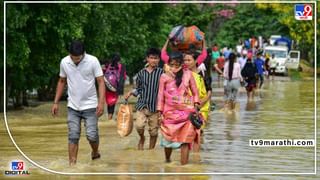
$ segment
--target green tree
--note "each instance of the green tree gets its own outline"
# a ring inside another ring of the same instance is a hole
[[[201,30],[205,31],[207,25],[212,19],[212,13],[209,7],[202,4],[179,4],[175,6],[171,4],[131,4],[127,3],[115,4],[49,4],[33,3],[31,4],[21,3],[15,4],[7,4],[6,21],[6,34],[7,42],[6,46],[7,86],[7,93],[14,101],[15,106],[27,105],[26,96],[26,90],[38,89],[39,100],[46,100],[51,99],[55,91],[55,87],[58,76],[60,59],[67,55],[67,51],[68,43],[73,39],[84,40],[87,52],[96,56],[101,60],[108,58],[115,52],[119,52],[127,68],[128,76],[133,77],[144,65],[144,58],[145,52],[148,47],[161,47],[169,33],[173,27],[180,24],[187,25],[197,25]]]
[[[282,24],[278,19],[279,13],[270,13],[270,10],[268,9],[257,10],[256,5],[254,4],[241,4],[232,9],[235,11],[235,15],[231,18],[226,20],[226,22],[220,27],[215,39],[215,42],[222,46],[228,46],[230,45],[235,46],[239,39],[245,40],[254,36],[261,36],[267,38],[271,36],[269,35],[276,34],[288,35],[289,33],[288,28]]]
[[[66,45],[71,39],[83,37],[83,25],[86,20],[86,10],[90,10],[90,4],[80,5],[77,9],[70,4],[7,4],[7,12],[6,16],[7,20],[6,29],[7,44],[6,63],[8,95],[13,98],[15,107],[19,107],[23,103],[27,106],[26,101],[22,101],[26,95],[26,90],[38,89],[39,97],[43,97],[53,91],[51,83],[57,76],[59,60],[66,55]]]
[[[287,27],[288,28],[290,37],[298,44],[298,48],[301,52],[301,57],[308,60],[312,64],[314,64],[314,53],[315,55],[314,48],[314,29],[315,25],[313,20],[311,21],[300,21],[295,19],[294,14],[294,10],[295,4],[287,4],[272,3],[268,4],[258,4],[256,5],[259,10],[267,10],[270,12],[277,14],[278,21],[283,25]],[[313,13],[315,9],[313,8]]]
[[[156,4],[102,4],[94,7],[91,12],[90,18],[85,26],[85,43],[89,52],[91,52],[102,60],[106,58],[110,58],[111,54],[118,51],[121,54],[122,60],[127,67],[127,73],[131,78],[144,64],[143,60],[145,51],[149,47],[151,43],[155,43],[154,39],[157,39],[157,36],[153,37],[151,36],[156,34],[154,31],[158,30],[159,24],[157,21],[149,21],[150,17],[156,19],[162,11],[150,12],[155,8]],[[164,5],[159,5],[157,8],[160,8]],[[157,42],[154,46],[158,46]]]
[[[21,101],[22,91],[26,85],[26,77],[24,73],[24,70],[28,63],[28,59],[30,54],[30,49],[28,45],[28,41],[26,36],[24,32],[27,22],[31,15],[28,5],[16,5],[15,6],[7,5],[6,24],[6,42],[7,47],[6,60],[6,71],[7,93],[15,98],[13,99],[17,105],[21,105]]]

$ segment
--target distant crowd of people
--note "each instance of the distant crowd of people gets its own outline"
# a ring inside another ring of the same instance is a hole
[[[246,88],[247,91],[248,101],[254,101],[254,92],[257,87],[261,89],[264,82],[264,78],[265,76],[268,80],[271,74],[273,79],[274,79],[277,62],[273,53],[271,56],[268,54],[263,54],[262,49],[257,47],[254,42],[248,47],[240,40],[234,52],[230,47],[225,47],[219,50],[218,46],[214,45],[212,48],[211,57],[213,66],[213,70],[217,72],[218,76],[218,83],[221,77],[224,79],[224,83],[226,99],[226,105],[230,105],[233,110],[235,101],[235,97],[237,93],[237,89],[242,85]],[[230,71],[233,71],[233,76],[231,77]]]

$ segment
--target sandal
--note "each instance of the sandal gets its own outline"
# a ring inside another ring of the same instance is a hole
[[[98,154],[96,156],[92,156],[92,160],[99,159],[101,157],[100,153],[96,153]]]

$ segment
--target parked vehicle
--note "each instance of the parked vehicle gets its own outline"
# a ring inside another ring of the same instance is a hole
[[[300,61],[300,51],[294,50],[288,51],[288,47],[284,46],[266,46],[264,50],[264,54],[269,54],[271,57],[274,53],[274,57],[277,63],[277,65],[275,71],[275,72],[280,74],[287,75],[288,71],[288,69],[298,69]]]
[[[281,39],[281,35],[271,35],[269,41],[270,45],[273,46],[275,42],[275,40],[279,39],[280,37]]]
[[[297,69],[299,68],[300,58],[300,51],[296,50],[291,50],[293,41],[289,38],[278,35],[271,35],[270,38],[270,46],[266,46],[264,49],[264,54],[269,54],[271,57],[273,53],[274,54],[276,63],[277,61],[277,65],[275,71],[277,73],[287,75],[288,71],[288,69]]]
[[[292,40],[286,37],[282,37],[277,39],[274,41],[274,46],[286,46],[288,49],[289,52],[291,50]]]
[[[300,58],[300,51],[296,50],[291,50],[289,53],[288,61],[286,63],[286,67],[289,69],[297,69],[299,68]]]

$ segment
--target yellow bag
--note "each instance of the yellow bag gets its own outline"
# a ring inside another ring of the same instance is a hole
[[[133,119],[132,106],[130,105],[126,102],[125,104],[120,104],[120,105],[117,116],[117,130],[118,134],[122,137],[128,136],[132,131],[133,127]]]

